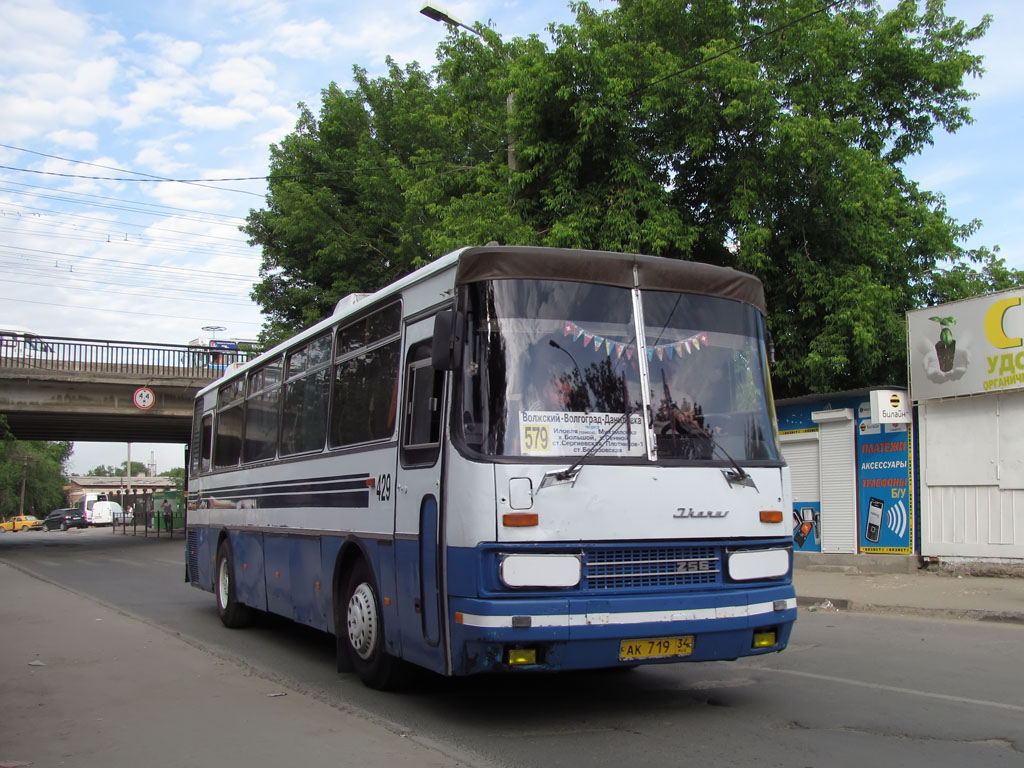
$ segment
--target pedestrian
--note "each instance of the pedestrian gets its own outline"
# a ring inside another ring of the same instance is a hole
[[[164,529],[171,532],[172,526],[172,518],[173,510],[169,500],[165,498],[161,507],[164,524]]]

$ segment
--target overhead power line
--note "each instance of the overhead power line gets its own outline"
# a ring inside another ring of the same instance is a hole
[[[0,167],[9,170],[47,175],[102,180],[169,182],[190,184],[220,191],[226,191],[262,197],[262,194],[249,191],[210,186],[202,182],[220,181],[216,179],[171,179],[133,170],[103,165],[75,159],[58,156],[37,151],[5,144],[0,144],[0,148],[5,148],[13,151],[17,151],[66,162],[101,168],[118,172],[132,174],[141,178],[115,179],[105,179],[93,176],[78,176],[71,174],[14,168],[5,166]],[[223,181],[240,181],[265,179],[265,177],[243,178],[223,179]]]
[[[56,256],[71,260],[93,261],[117,265],[127,265],[165,273],[164,277],[171,277],[186,278],[192,276],[204,276],[214,278],[218,280],[233,280],[253,284],[257,282],[252,278],[231,273],[181,267],[174,267],[90,256],[63,253],[55,251],[30,248],[6,244],[4,248],[35,254],[42,254],[48,257]]]
[[[74,218],[107,226],[114,224],[121,226],[190,237],[221,241],[234,245],[248,247],[240,233],[233,237],[228,237],[184,230],[166,228],[120,220],[114,220],[44,208],[31,206],[20,203],[5,202],[0,204],[5,208],[22,209],[31,213],[25,217],[29,220],[40,220],[50,217]],[[6,211],[0,207],[0,215],[5,215]]]
[[[170,211],[177,217],[189,220],[234,227],[244,224],[246,220],[238,216],[166,205],[137,200],[131,200],[70,190],[59,190],[59,194],[43,194],[39,192],[28,192],[0,187],[0,191],[43,198],[57,201],[146,214],[156,216],[167,216]],[[7,180],[1,183],[13,186],[50,192],[58,192],[54,188]],[[128,207],[84,200],[78,198],[89,198],[140,207]],[[222,218],[226,221],[215,221]],[[67,195],[72,197],[62,197]]]
[[[44,302],[0,296],[0,300],[37,305],[60,307],[65,309],[72,308],[84,311],[112,313],[122,315],[135,315],[151,317],[157,317],[204,322],[229,323],[235,325],[247,325],[258,326],[262,323],[247,321],[227,319],[222,317],[210,318],[200,318],[187,316],[108,309],[91,305],[72,305],[49,302]]]
[[[169,300],[177,302],[186,301],[190,303],[213,304],[224,306],[251,307],[255,306],[252,301],[226,299],[228,298],[203,298],[195,295],[195,292],[184,289],[166,288],[162,286],[146,285],[127,285],[123,283],[99,282],[87,278],[75,280],[66,280],[73,291],[79,293],[84,290],[91,294],[115,294],[121,297],[144,298]],[[38,283],[11,279],[7,279],[4,284],[14,284],[38,286]],[[88,285],[101,285],[116,286],[116,289],[109,289],[89,287],[84,289],[75,286],[81,283]],[[148,289],[161,291],[159,293],[149,293],[144,290],[131,290],[134,289]]]

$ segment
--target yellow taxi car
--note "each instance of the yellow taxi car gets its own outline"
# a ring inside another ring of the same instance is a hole
[[[23,530],[42,530],[44,526],[42,520],[32,515],[15,515],[0,524],[0,530],[11,532],[17,532]]]

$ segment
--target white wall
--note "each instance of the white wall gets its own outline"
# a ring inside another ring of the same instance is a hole
[[[921,436],[921,551],[924,556],[1011,559],[1024,558],[1024,392],[1016,391],[949,399],[924,401],[919,404],[919,420]]]

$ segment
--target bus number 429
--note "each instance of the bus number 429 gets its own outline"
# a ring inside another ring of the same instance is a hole
[[[392,479],[390,474],[382,474],[375,479],[375,490],[378,500],[384,502],[389,501],[391,496],[391,485]]]

